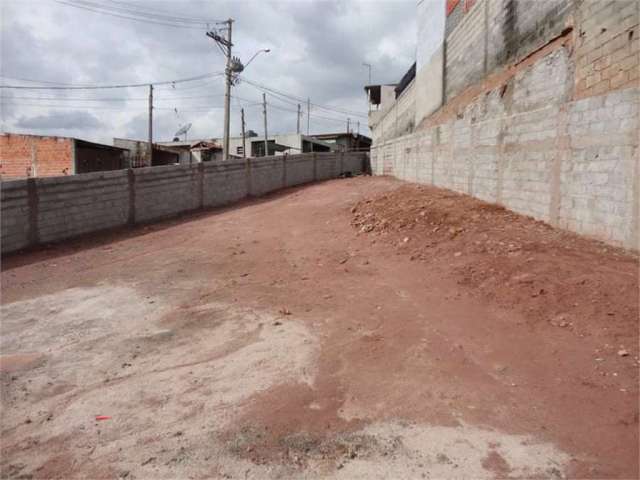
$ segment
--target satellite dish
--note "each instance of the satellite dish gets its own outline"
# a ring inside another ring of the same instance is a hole
[[[189,129],[191,128],[192,124],[193,123],[188,123],[180,128],[174,135],[175,137],[179,137],[181,135],[186,135]]]

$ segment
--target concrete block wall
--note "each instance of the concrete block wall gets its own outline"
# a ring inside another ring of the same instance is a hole
[[[318,179],[324,180],[335,177],[339,175],[339,168],[340,168],[338,160],[341,154],[331,154],[326,157],[325,161],[320,162],[316,160],[316,164],[315,171]]]
[[[360,173],[366,157],[364,153],[315,153],[192,165],[175,165],[92,173],[61,177],[33,178],[24,180],[2,181],[1,186],[1,244],[3,254],[44,243],[60,241],[83,234],[171,217],[186,212],[233,203],[248,196],[258,196],[286,187],[336,177],[346,172]]]
[[[445,56],[445,90],[446,100],[453,98],[466,88],[480,81],[486,76],[509,63],[518,61],[560,34],[568,25],[570,16],[573,12],[571,0],[478,0],[470,5],[460,2],[446,19]]]
[[[284,156],[272,156],[264,158],[261,162],[252,162],[251,167],[251,194],[259,196],[286,186],[285,181],[285,163]]]
[[[310,153],[287,157],[286,162],[286,174],[287,186],[294,186],[310,182],[314,180],[314,155]]]
[[[636,0],[582,0],[579,5],[576,15],[579,27],[576,44],[576,98],[582,98],[600,94],[613,90],[640,86],[640,3]]]
[[[380,140],[385,140],[413,132],[415,126],[416,104],[416,89],[414,80],[409,85],[389,108],[384,112],[379,113],[374,111],[378,119],[375,125],[370,125],[372,128],[373,141]]]
[[[561,48],[517,73],[507,84],[479,96],[454,117],[409,135],[376,144],[372,147],[371,162],[374,173],[393,175],[406,180],[431,184],[476,196],[565,229],[597,238],[615,245],[638,249],[638,207],[640,177],[638,139],[640,128],[640,89],[633,87],[590,98],[572,100],[573,82],[570,49]]]
[[[240,159],[228,162],[220,163],[211,163],[199,164],[203,166],[203,194],[203,207],[213,207],[230,204],[237,201],[241,200],[249,195],[248,172],[248,163]]]
[[[132,170],[134,174],[135,208],[135,222],[145,222],[174,216],[181,212],[193,210],[201,207],[200,189],[201,173],[197,165],[173,165],[169,166],[146,167]]]
[[[38,212],[29,211],[29,215],[35,215],[35,224],[38,230],[34,233],[32,241],[45,243],[102,229],[118,227],[126,224],[129,216],[130,204],[129,183],[126,170],[95,173],[89,177],[82,175],[59,177],[36,178],[28,181],[33,182]]]
[[[2,201],[1,208],[0,225],[2,233],[2,248],[11,251],[17,250],[32,243],[31,234],[32,230],[30,221],[33,217],[29,213],[37,208],[37,205],[33,205],[34,196],[30,194],[33,189],[33,180],[15,180],[8,182],[2,182]]]

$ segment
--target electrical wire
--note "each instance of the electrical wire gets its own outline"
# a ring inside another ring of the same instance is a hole
[[[125,88],[142,87],[146,87],[150,85],[169,85],[193,81],[211,77],[219,76],[224,74],[224,72],[214,72],[216,73],[211,73],[183,79],[155,82],[148,82],[132,84],[106,85],[75,85],[71,84],[63,86],[34,86],[12,85],[0,85],[0,88],[13,89],[36,90],[84,90],[107,89]]]
[[[175,22],[154,20],[155,19],[141,15],[128,15],[117,13],[117,11],[110,10],[102,5],[96,5],[88,2],[78,3],[72,3],[71,1],[55,0],[56,3],[65,5],[80,9],[124,19],[171,27],[196,30],[207,30],[206,22],[199,26],[179,23]]]
[[[142,111],[147,111],[146,107],[140,106],[134,106],[134,108],[126,107],[105,106],[93,105],[55,105],[36,103],[34,104],[18,102],[19,103],[1,101],[2,105],[8,106],[41,108],[56,109],[69,109],[92,110],[109,110],[120,111],[140,109]],[[203,106],[199,108],[190,107],[192,108],[179,109],[184,112],[190,111],[197,112],[207,112],[213,109],[222,109],[225,107],[221,105],[216,105],[212,106]],[[175,107],[160,107],[154,106],[153,110],[175,110]]]
[[[119,7],[115,6],[111,8],[117,8],[123,11],[128,11],[132,13],[149,16],[155,18],[165,19],[187,23],[202,24],[208,24],[221,23],[223,20],[209,19],[203,19],[192,17],[183,17],[175,15],[165,10],[160,10],[156,9],[156,12],[150,12],[136,5],[125,2],[114,0],[107,0],[112,4],[118,5]]]
[[[123,102],[134,101],[148,101],[148,97],[106,97],[102,98],[70,97],[39,97],[7,96],[0,96],[0,100],[11,100],[15,99],[20,100],[32,100],[37,101],[41,100],[64,101],[100,102],[113,101],[119,101]],[[224,96],[221,94],[219,95],[205,95],[181,97],[168,97],[166,98],[154,96],[154,103],[157,101],[166,101],[164,102],[179,100],[195,99],[216,98]]]
[[[248,79],[240,75],[240,77],[243,81],[252,86],[267,93],[270,93],[294,100],[300,103],[307,103],[307,100],[278,90]],[[328,111],[340,113],[346,115],[358,116],[364,118],[368,118],[368,114],[364,112],[361,112],[329,106],[314,103],[310,103],[311,106]]]

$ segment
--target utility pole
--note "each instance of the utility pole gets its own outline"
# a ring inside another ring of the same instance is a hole
[[[263,93],[263,105],[264,127],[264,138],[265,156],[268,156],[268,143],[267,122],[267,112],[266,93]]]
[[[232,25],[234,20],[230,18],[222,23],[227,24],[227,38],[220,36],[216,31],[210,31],[205,34],[217,42],[222,47],[226,57],[225,80],[224,117],[223,152],[223,160],[229,160],[229,144],[230,122],[230,97],[233,71],[232,70]]]
[[[368,68],[368,85],[371,85],[371,72],[372,68],[371,64],[363,62],[362,65]]]
[[[350,131],[350,118],[347,118],[347,135]]]
[[[300,124],[301,110],[301,106],[299,103],[297,106],[297,124],[296,133],[299,134],[300,134]]]
[[[357,135],[359,136],[360,121],[358,119],[357,124]]]
[[[227,23],[228,27],[227,40],[228,47],[226,52],[227,54],[225,71],[226,75],[225,95],[224,124],[223,154],[223,158],[226,162],[229,158],[229,146],[230,124],[230,94],[232,77],[231,64],[232,36],[232,28],[233,20],[228,18]]]
[[[149,155],[148,153],[149,165],[147,166],[152,166],[153,150],[153,86],[151,83],[149,86],[149,94],[148,117],[148,147]]]
[[[309,135],[310,127],[310,111],[311,107],[310,98],[308,98],[307,101],[307,135]]]
[[[244,108],[241,108],[241,115],[242,135],[243,156],[243,158],[246,158],[246,142],[245,129],[245,125]]]

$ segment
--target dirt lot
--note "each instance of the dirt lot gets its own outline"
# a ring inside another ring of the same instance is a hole
[[[292,190],[230,208],[124,232],[86,239],[4,259],[2,277],[2,374],[1,464],[3,477],[14,478],[506,478],[638,478],[638,259],[624,252],[562,232],[464,196],[378,177],[337,180]]]

